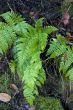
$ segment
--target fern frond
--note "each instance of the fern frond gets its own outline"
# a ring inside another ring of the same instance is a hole
[[[25,20],[24,22],[22,17],[17,15],[16,13],[12,12],[8,12],[6,13],[0,15],[1,16],[5,19],[5,22],[7,23],[1,22],[0,23],[0,53],[2,54],[6,54],[7,50],[10,48],[11,48],[12,45],[17,38],[17,35],[16,35],[19,30],[18,30],[19,27],[17,26],[19,25],[25,33],[26,28],[25,30],[22,26],[21,27],[20,24],[21,22],[21,26],[23,23],[25,28],[25,23],[26,25]],[[16,27],[17,27],[18,27],[17,29]]]
[[[11,60],[9,63],[9,67],[11,71],[11,73],[15,73],[16,71],[16,64],[14,60]]]
[[[47,55],[50,55],[50,58],[54,58],[59,56],[63,54],[66,50],[67,46],[66,47],[66,42],[65,38],[62,38],[62,36],[58,36],[57,39],[53,39],[52,43],[51,41],[50,47],[47,52]]]
[[[62,62],[60,64],[60,72],[62,69],[64,73],[68,70],[71,65],[72,65],[73,61],[72,58],[73,60],[73,54],[72,50],[68,47],[62,58]],[[66,55],[65,56],[65,54],[66,54]]]
[[[12,11],[11,12],[7,12],[3,14],[0,15],[1,16],[4,18],[5,22],[9,25],[15,25],[24,20],[21,16],[17,14]]]
[[[14,48],[16,48],[16,50],[18,50],[16,54],[15,55],[17,63],[17,71],[19,74],[19,75],[24,83],[25,84],[24,87],[24,95],[26,98],[26,99],[31,105],[31,103],[32,101],[33,103],[33,97],[35,97],[36,93],[35,95],[36,90],[35,89],[37,85],[36,84],[37,78],[41,77],[38,75],[43,73],[39,73],[40,69],[42,69],[42,64],[39,57],[40,57],[40,51],[38,47],[39,47],[38,44],[37,40],[33,39],[33,41],[29,39],[31,41],[26,42],[26,39],[25,42],[27,43],[22,43],[21,41],[19,45],[18,43]],[[44,77],[42,81],[43,83],[44,81]],[[45,78],[45,74],[43,74],[44,76]],[[41,80],[40,83],[41,85]],[[28,101],[31,101],[31,102],[30,102]]]
[[[14,55],[14,58],[16,62],[17,66],[17,72],[22,80],[24,85],[24,95],[26,98],[26,99],[30,105],[32,105],[35,98],[35,95],[39,94],[38,93],[38,87],[40,87],[43,83],[44,85],[44,82],[46,78],[45,73],[43,69],[42,64],[40,57],[41,52],[43,52],[46,46],[48,35],[49,32],[47,31],[46,33],[46,28],[43,28],[42,25],[42,19],[41,19],[37,21],[35,27],[30,26],[32,25],[26,24],[26,27],[23,23],[21,28],[19,25],[17,25],[16,30],[19,36],[20,36],[16,41],[14,45],[13,51]],[[53,29],[52,27],[53,31],[56,31]],[[27,30],[24,30],[25,29]]]
[[[69,80],[72,81],[73,81],[73,68],[71,68],[71,69],[67,71],[66,76],[67,77],[69,77]]]
[[[2,50],[2,53],[6,53],[8,49],[8,47],[9,49],[16,38],[16,36],[15,32],[13,32],[12,28],[8,27],[10,26],[6,26],[4,27],[2,28],[4,29],[0,29],[0,50]]]
[[[65,39],[67,38],[65,38],[61,37],[63,36],[59,36],[51,42],[50,47],[48,50],[47,55],[49,55],[50,58],[54,58],[58,57],[59,59],[59,72],[63,73],[64,76],[67,77],[72,81],[73,79],[73,67],[72,66],[73,62],[72,58],[73,60],[73,53],[72,46],[69,45],[69,41]]]
[[[44,18],[41,18],[36,21],[35,26],[36,31],[42,31],[43,28],[42,23],[42,22]]]
[[[55,27],[53,26],[47,26],[44,28],[44,32],[48,34],[52,34],[50,33],[54,32],[59,30]]]

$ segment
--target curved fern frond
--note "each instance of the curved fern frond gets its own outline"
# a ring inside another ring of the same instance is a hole
[[[6,13],[0,15],[1,16],[5,19],[5,22],[7,23],[1,22],[0,23],[0,54],[6,54],[7,50],[10,48],[11,48],[12,45],[17,38],[17,34],[16,36],[18,29],[16,32],[15,28],[19,25],[19,27],[21,22],[21,24],[24,23],[24,28],[26,23],[25,24],[25,20],[24,22],[22,17],[17,15],[16,13],[12,12],[8,12]],[[25,28],[24,31],[25,33]]]
[[[35,97],[37,90],[36,92],[37,88],[36,89],[37,85],[36,81],[40,82],[40,85],[44,83],[41,83],[45,81],[45,76],[44,71],[42,67],[42,62],[40,60],[40,52],[41,54],[39,39],[35,37],[36,38],[32,37],[31,39],[27,38],[28,39],[22,38],[18,39],[18,41],[17,41],[13,51],[14,51],[15,55],[15,57],[14,57],[17,63],[17,71],[20,77],[24,83],[24,95],[26,98],[26,99],[30,104],[31,106],[33,101],[33,100]],[[20,39],[20,43],[19,41]],[[42,78],[39,78],[40,77]]]
[[[53,41],[51,41],[50,47],[47,52],[47,55],[50,55],[50,58],[54,58],[59,56],[63,54],[66,50],[67,46],[66,47],[67,40],[61,36],[58,36],[57,39],[53,39]]]
[[[2,16],[5,21],[8,25],[14,25],[18,24],[18,23],[23,21],[24,20],[21,16],[17,14],[12,11],[11,12],[7,12],[3,14],[0,15],[1,16]]]
[[[72,81],[73,81],[73,68],[71,68],[71,69],[67,71],[66,76],[67,77],[69,77],[69,80]]]
[[[1,27],[0,32],[0,50],[3,50],[1,51],[0,52],[1,53],[3,54],[7,52],[8,48],[10,48],[12,44],[16,38],[16,36],[15,31],[14,33],[11,27],[10,29],[10,27],[6,25],[7,26],[3,27],[3,30]],[[3,26],[3,25],[2,24],[2,26]]]
[[[72,81],[73,79],[73,65],[72,67],[73,61],[73,53],[72,46],[69,45],[69,41],[65,38],[63,36],[59,36],[51,42],[50,47],[48,50],[47,55],[49,55],[50,58],[54,58],[58,57],[59,59],[59,72],[62,72],[64,76],[70,78],[68,79]]]
[[[40,87],[43,83],[44,85],[44,82],[46,78],[45,73],[43,69],[42,64],[40,57],[41,52],[43,52],[45,48],[47,42],[48,34],[51,32],[49,31],[49,32],[47,31],[46,33],[46,28],[44,27],[43,29],[42,24],[42,19],[38,20],[35,26],[35,27],[30,26],[32,25],[26,24],[26,25],[25,27],[23,23],[21,28],[20,26],[16,27],[16,30],[19,36],[20,36],[16,41],[14,45],[13,51],[14,55],[14,58],[16,62],[17,66],[17,72],[22,80],[24,85],[24,95],[26,98],[26,99],[30,105],[32,105],[35,98],[35,95],[39,94],[38,93],[38,87]],[[55,31],[58,29],[54,28],[54,30],[52,27],[53,31]],[[47,26],[48,30],[51,28]],[[26,31],[23,30],[26,28]],[[52,32],[52,30],[50,31]]]

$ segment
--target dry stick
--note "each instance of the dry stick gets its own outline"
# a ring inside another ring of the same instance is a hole
[[[12,13],[13,11],[13,10],[8,2],[7,3],[7,4],[9,8],[11,11]]]
[[[70,85],[69,92],[70,90],[70,94],[72,89],[71,82],[71,80],[69,84]]]

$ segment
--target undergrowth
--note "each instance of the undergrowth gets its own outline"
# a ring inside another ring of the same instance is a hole
[[[61,73],[63,77],[68,79],[69,81],[73,81],[73,45],[69,42],[70,41],[65,38],[66,37],[61,36],[57,36],[57,38],[53,39],[50,43],[50,48],[48,50],[47,55],[49,55],[49,58],[58,59],[57,62],[58,60],[59,67],[58,65],[59,71],[59,73]]]
[[[9,60],[8,63],[12,74],[18,74],[21,81],[22,81],[23,87],[23,93],[27,101],[32,106],[35,99],[35,98],[38,94],[38,88],[42,86],[44,83],[46,79],[46,75],[42,65],[42,62],[40,58],[40,54],[43,53],[48,41],[49,34],[57,30],[55,27],[51,26],[44,26],[42,25],[43,21],[43,18],[41,18],[36,21],[34,26],[32,26],[25,21],[22,17],[17,14],[13,12],[8,12],[0,15],[2,17],[4,22],[0,22],[0,58],[1,60],[4,55],[6,58],[9,48],[11,51],[12,56],[13,54],[13,59]],[[49,42],[50,46],[47,52],[48,59],[56,59],[57,63],[59,64],[58,66],[59,70],[59,74],[63,74],[61,75],[71,81],[73,81],[73,47],[71,44],[65,37],[61,36],[57,36],[57,38],[55,38],[51,39],[51,42]]]
[[[36,100],[35,104],[36,106],[36,110],[63,110],[61,103],[60,105],[60,100],[56,99],[52,97],[47,96],[49,97],[45,97],[39,96]]]
[[[45,71],[44,70],[42,66],[42,61],[41,63],[40,55],[44,50],[46,46],[47,42],[48,34],[57,30],[55,27],[49,26],[43,27],[42,24],[43,18],[40,19],[36,21],[35,26],[31,26],[30,24],[26,23],[24,19],[20,16],[13,12],[8,12],[0,15],[4,20],[6,22],[0,22],[0,56],[1,54],[0,58],[1,60],[2,56],[6,56],[9,49],[11,49],[12,54],[14,59],[9,62],[9,66],[11,70],[12,73],[17,73],[22,81],[23,85],[23,92],[26,99],[29,104],[32,105],[35,99],[35,96],[38,95],[38,87],[41,87],[46,79]]]

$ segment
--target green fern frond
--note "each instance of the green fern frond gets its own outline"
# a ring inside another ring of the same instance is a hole
[[[26,24],[24,20],[23,22],[23,18],[22,17],[17,15],[16,13],[12,12],[8,12],[0,15],[1,16],[5,19],[5,22],[7,23],[1,22],[0,23],[0,54],[6,54],[7,50],[10,48],[11,48],[12,45],[17,38],[17,35],[16,35],[18,31],[18,30],[16,32],[15,27],[17,29],[16,27],[19,25],[21,28],[24,28],[21,26],[20,26],[20,22],[22,25],[24,22],[24,26],[25,28],[25,24]],[[25,29],[22,30],[25,32]]]
[[[41,18],[37,20],[35,24],[35,27],[36,31],[41,31],[43,29],[42,22],[44,18]]]
[[[23,42],[21,42],[21,37],[20,39],[20,43],[19,43],[15,46],[13,52],[14,50],[14,54],[16,52],[15,56],[17,63],[17,71],[19,74],[19,75],[24,83],[25,84],[24,87],[24,95],[26,98],[28,102],[32,99],[33,101],[32,96],[33,98],[36,94],[35,95],[36,90],[35,92],[35,87],[37,86],[36,84],[37,78],[38,78],[40,77],[42,78],[42,81],[41,80],[41,79],[37,80],[40,82],[41,85],[41,82],[45,82],[44,81],[44,79],[46,79],[40,76],[43,76],[39,74],[43,74],[44,76],[45,77],[45,74],[41,73],[40,71],[42,68],[42,64],[40,60],[40,52],[41,54],[40,49],[39,43],[38,40],[40,40],[32,37],[32,39],[29,39],[29,37],[27,42],[27,39],[24,38]],[[29,86],[31,87],[30,90],[31,90],[29,95]],[[32,100],[30,103],[31,105]],[[16,51],[17,49],[17,53]],[[26,94],[27,92],[27,96]]]
[[[11,71],[11,73],[15,73],[16,71],[16,65],[15,61],[11,60],[9,63],[9,67]]]
[[[32,25],[26,24],[26,27],[23,23],[21,28],[20,26],[16,27],[16,30],[19,36],[20,34],[20,36],[16,41],[14,45],[13,51],[14,55],[14,58],[16,62],[17,66],[17,72],[22,80],[24,85],[24,95],[26,98],[26,99],[30,105],[32,105],[35,98],[35,95],[39,94],[38,93],[38,89],[37,91],[38,87],[40,87],[43,83],[44,85],[44,82],[46,78],[45,73],[43,69],[42,64],[40,57],[41,52],[43,52],[46,46],[48,35],[49,32],[47,31],[46,33],[45,29],[46,30],[45,26],[43,29],[42,24],[42,19],[39,19],[36,23],[35,27],[30,26]],[[52,28],[51,32],[56,30]],[[26,31],[23,30],[26,28]]]
[[[44,32],[48,34],[52,34],[50,33],[54,32],[59,30],[55,27],[53,26],[47,26],[44,28]]]
[[[10,26],[5,26],[3,30],[2,28],[0,31],[0,50],[2,50],[2,53],[6,53],[8,49],[8,47],[9,49],[16,38],[16,36],[15,32],[13,32],[12,28],[8,27]]]
[[[71,69],[67,71],[66,76],[67,77],[69,77],[69,80],[72,81],[73,81],[73,68],[71,68]]]
[[[73,67],[72,66],[73,62],[72,58],[73,60],[73,53],[72,46],[69,45],[69,41],[65,38],[61,36],[59,36],[51,42],[50,47],[48,50],[47,55],[49,55],[50,58],[54,58],[58,57],[59,59],[59,72],[63,73],[64,76],[67,77],[72,81],[73,79]]]
[[[67,40],[66,42],[65,38],[61,37],[63,36],[58,36],[57,39],[53,39],[53,41],[51,41],[50,48],[48,50],[47,55],[50,55],[50,58],[54,58],[59,56],[63,54],[66,50],[67,46],[66,45]]]
[[[34,27],[24,21],[22,17],[17,14],[13,12],[8,12],[0,15],[1,16],[2,16],[5,21],[5,24],[4,22],[0,22],[0,53],[5,54],[6,54],[7,50],[13,45],[14,46],[12,50],[14,58],[15,64],[12,62],[9,63],[10,68],[12,73],[16,71],[21,79],[23,83],[24,86],[23,87],[24,91],[23,92],[26,99],[29,104],[32,105],[36,95],[38,94],[38,87],[41,87],[44,82],[46,78],[44,70],[42,66],[42,63],[40,57],[41,52],[43,52],[46,46],[47,42],[48,34],[50,34],[50,33],[58,30],[54,27],[48,26],[44,27],[42,26],[42,22],[43,18],[40,19],[36,22]]]
[[[21,16],[17,14],[12,11],[11,12],[7,12],[3,14],[0,15],[1,16],[5,19],[5,22],[9,25],[15,25],[24,20]]]

